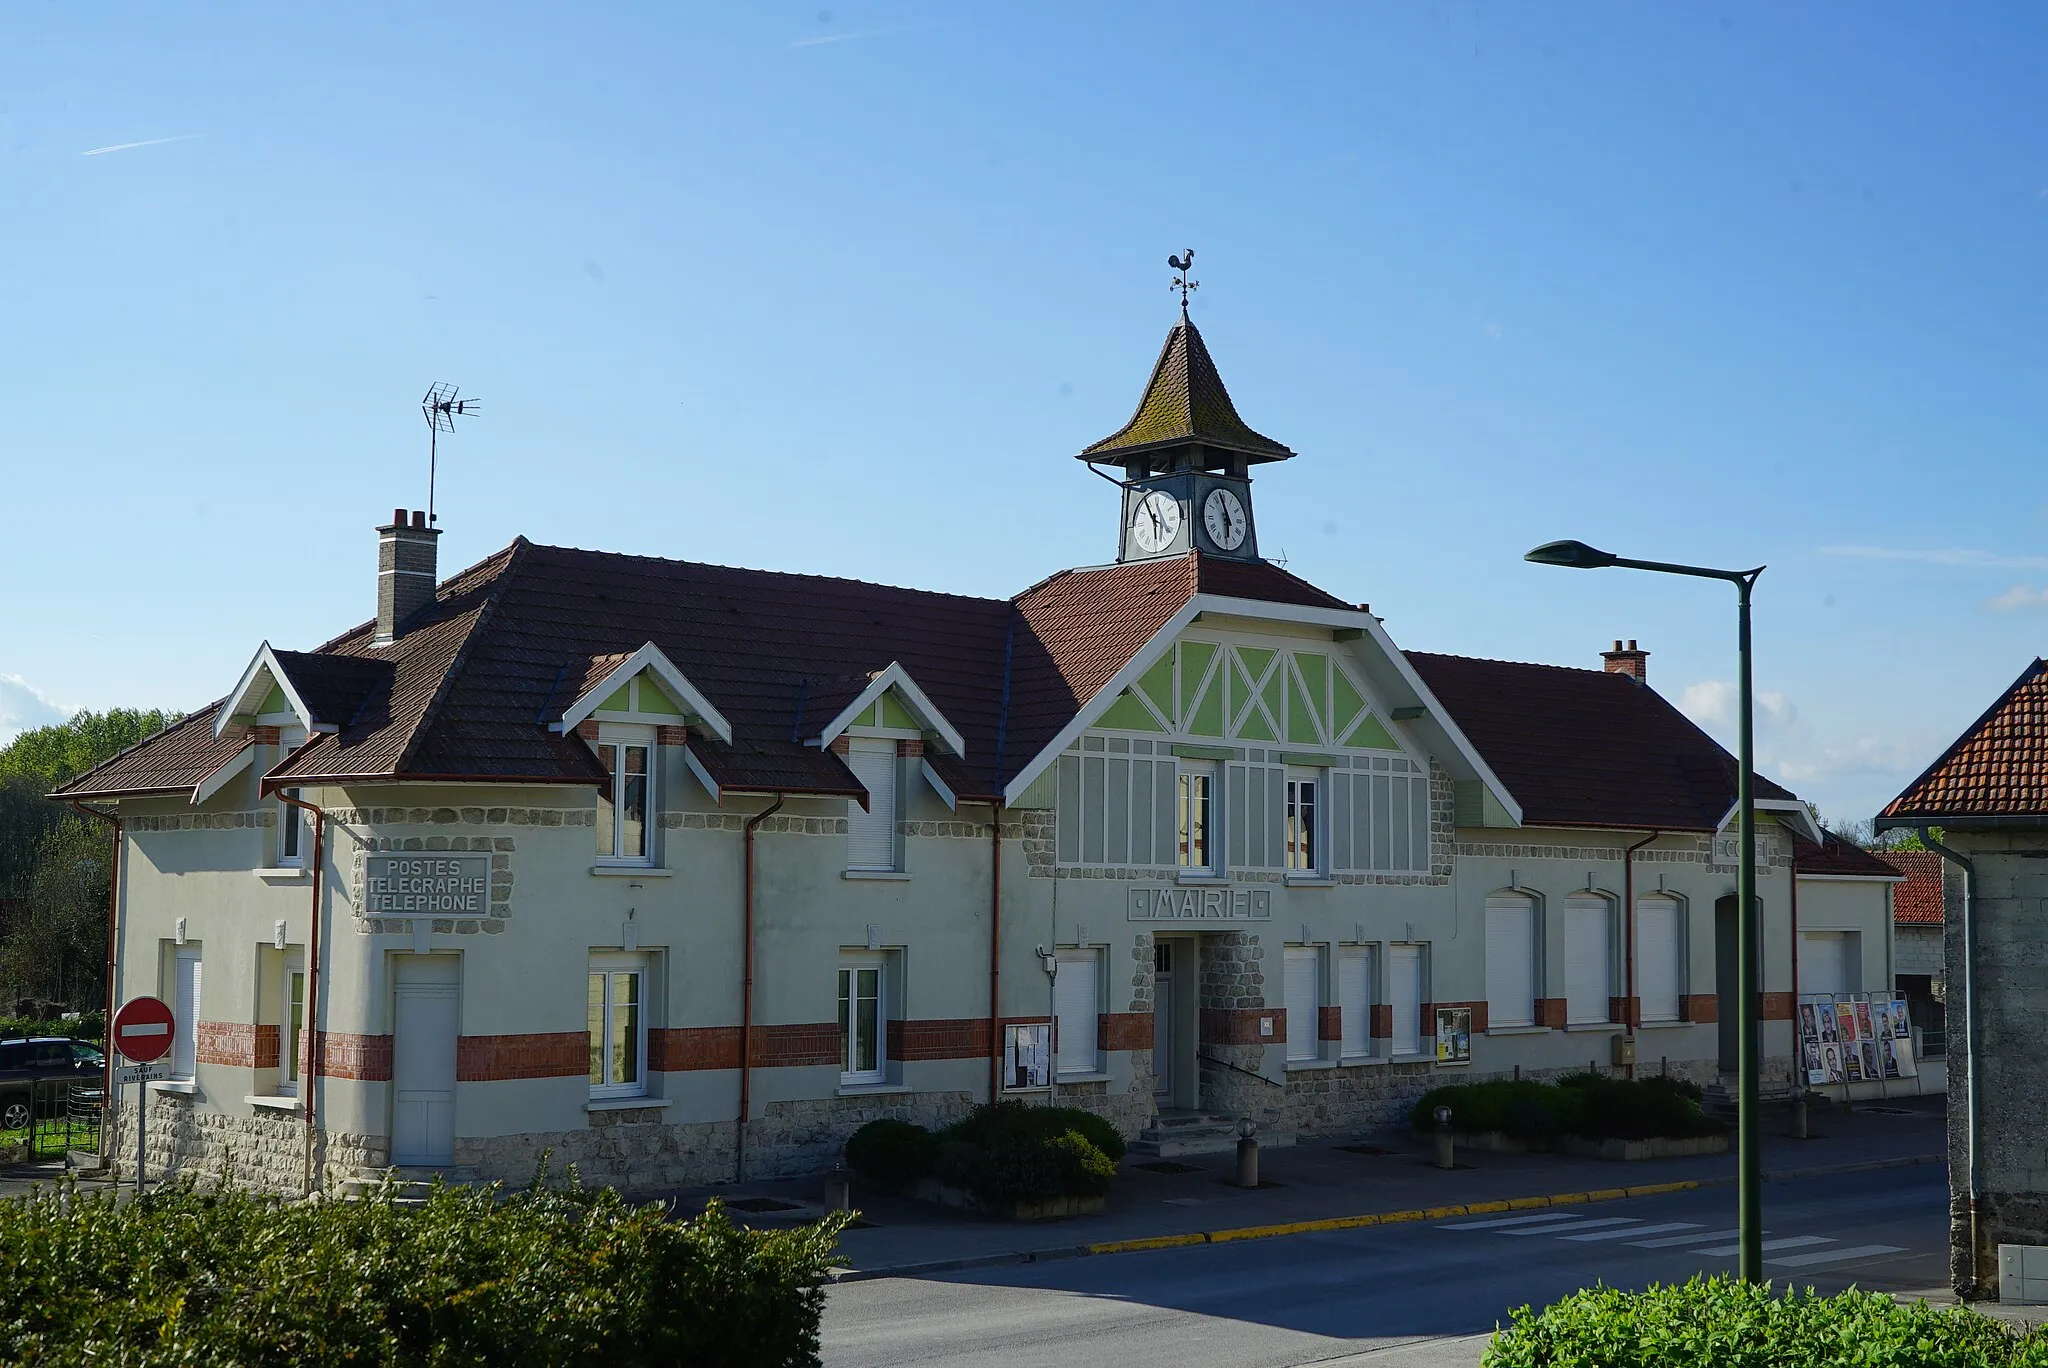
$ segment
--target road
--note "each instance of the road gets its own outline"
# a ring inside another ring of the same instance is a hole
[[[886,1368],[919,1364],[988,1368],[1195,1368],[1287,1368],[1312,1362],[1330,1368],[1472,1368],[1494,1324],[1513,1306],[1546,1303],[1595,1282],[1630,1288],[1734,1269],[1735,1190],[1718,1188],[1574,1208],[1068,1260],[929,1277],[846,1283],[830,1291],[825,1316],[823,1358],[828,1368]],[[1776,1183],[1766,1187],[1766,1269],[1772,1278],[1833,1291],[1852,1285],[1890,1291],[1937,1289],[1947,1285],[1947,1185],[1941,1166],[1928,1166]]]

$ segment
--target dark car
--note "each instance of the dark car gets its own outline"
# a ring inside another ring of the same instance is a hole
[[[67,1111],[74,1090],[78,1101],[97,1106],[100,1100],[105,1055],[92,1044],[61,1037],[40,1037],[0,1041],[0,1132],[27,1128],[33,1114],[52,1115]]]

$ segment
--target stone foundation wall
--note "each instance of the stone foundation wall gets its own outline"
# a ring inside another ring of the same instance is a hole
[[[152,1092],[145,1132],[146,1164],[150,1181],[191,1175],[214,1182],[223,1179],[239,1187],[297,1195],[305,1190],[305,1125],[296,1114],[277,1112],[236,1115],[196,1106],[188,1095]],[[386,1137],[326,1132],[319,1156],[319,1183],[330,1184],[385,1165],[389,1151]],[[115,1114],[110,1155],[119,1177],[132,1182],[136,1140],[133,1101],[126,1098]]]

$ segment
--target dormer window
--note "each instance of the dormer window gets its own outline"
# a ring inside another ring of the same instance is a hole
[[[284,797],[299,798],[299,788],[280,789],[280,799],[277,804],[277,840],[276,865],[281,868],[296,868],[303,866],[305,842],[303,810],[283,801]],[[279,730],[278,757],[279,763],[305,743],[306,736],[304,728],[286,725]]]
[[[651,824],[655,806],[655,728],[648,726],[604,724],[601,728],[597,754],[611,776],[608,787],[600,789],[596,822],[597,856],[601,862],[623,864],[651,864],[653,860]]]

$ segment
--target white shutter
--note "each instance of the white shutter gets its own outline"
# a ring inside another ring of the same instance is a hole
[[[1605,897],[1583,893],[1568,896],[1565,903],[1567,1024],[1592,1024],[1609,1022],[1612,981],[1611,910]]]
[[[1389,948],[1388,977],[1388,993],[1392,1022],[1391,1053],[1398,1055],[1414,1054],[1420,1051],[1420,1013],[1423,991],[1422,953],[1418,945],[1394,945]]]
[[[1486,903],[1485,968],[1489,1027],[1533,1025],[1537,979],[1537,921],[1535,901],[1523,894],[1489,896]]]
[[[1801,932],[1800,939],[1799,985],[1802,994],[1824,995],[1833,998],[1848,996],[1855,991],[1849,981],[1849,933],[1837,932]]]
[[[1350,949],[1340,953],[1337,970],[1337,998],[1340,1020],[1340,1056],[1347,1059],[1366,1056],[1370,1050],[1371,971],[1369,949]]]
[[[848,868],[858,870],[894,870],[895,864],[896,788],[897,767],[896,744],[893,740],[852,738],[847,763],[869,794],[869,807],[864,813],[855,799],[848,802]]]
[[[1676,1021],[1680,1017],[1683,965],[1677,900],[1662,896],[1647,896],[1637,899],[1636,960],[1637,991],[1644,1021]]]
[[[1058,1021],[1057,1059],[1059,1073],[1093,1073],[1099,1071],[1097,957],[1089,954],[1074,957],[1060,956],[1055,983],[1055,998]]]
[[[1287,1026],[1286,1059],[1291,1062],[1314,1060],[1320,1057],[1319,1024],[1319,986],[1320,952],[1314,947],[1289,947],[1285,950],[1284,999]]]
[[[179,953],[176,958],[174,1047],[172,1065],[172,1076],[188,1080],[194,1077],[196,1065],[196,1029],[199,1019],[201,996],[201,961],[197,953]]]

